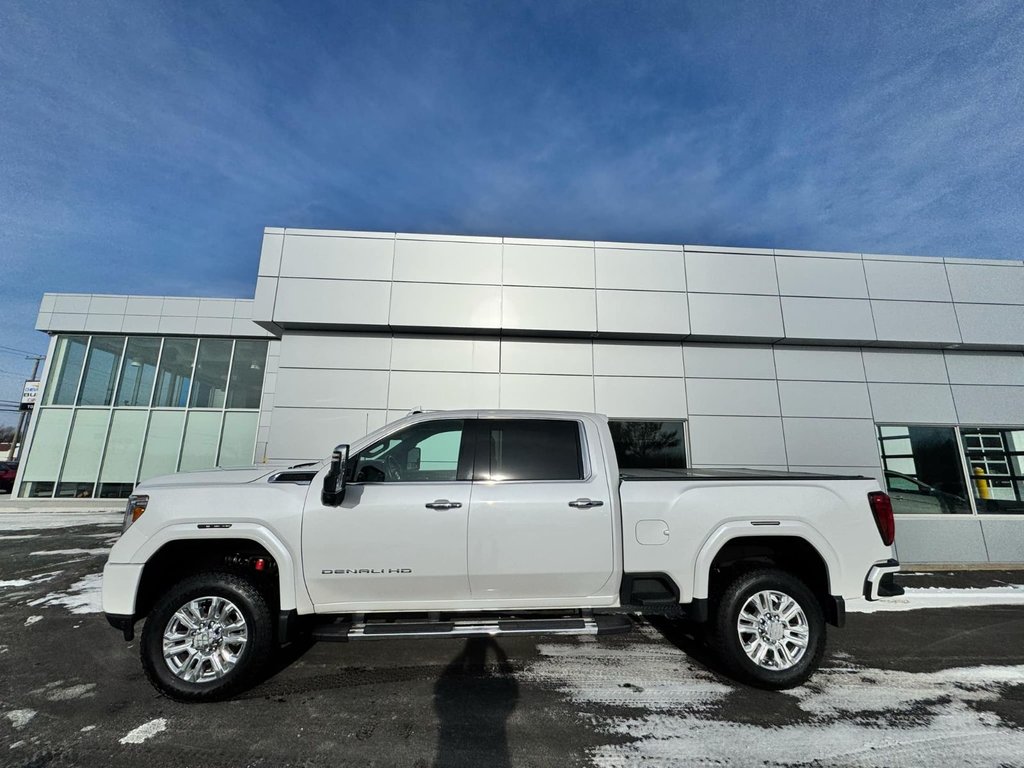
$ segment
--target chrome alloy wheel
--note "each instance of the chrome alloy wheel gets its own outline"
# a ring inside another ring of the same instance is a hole
[[[239,608],[229,600],[216,596],[195,598],[179,608],[167,623],[163,636],[163,656],[168,667],[176,676],[188,682],[203,683],[221,679],[235,667],[243,653],[248,640],[248,629],[246,621]]]
[[[760,667],[774,671],[790,669],[803,658],[809,643],[809,626],[805,612],[791,596],[776,590],[765,590],[753,594],[744,604],[739,613],[737,624],[737,630],[742,647],[748,657]]]

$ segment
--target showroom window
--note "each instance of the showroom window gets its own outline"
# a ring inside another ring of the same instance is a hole
[[[968,514],[972,512],[963,477],[962,463],[955,428],[930,426],[889,426],[878,426],[878,436],[885,479],[895,512],[903,514]]]
[[[681,469],[686,467],[684,424],[683,420],[653,421],[610,420],[609,425],[620,469],[661,469],[672,468]]]
[[[878,425],[878,440],[886,484],[896,514],[1024,514],[1024,428],[908,425]]]
[[[50,373],[43,405],[74,405],[89,340],[88,336],[60,336],[55,346],[52,365],[57,374]]]
[[[217,467],[245,466],[253,462],[268,342],[259,340],[63,335],[57,338],[42,404],[37,412],[33,440],[29,447],[20,493],[21,497],[120,498],[128,496],[137,482],[160,474]]]
[[[151,401],[152,393],[161,346],[161,339],[150,337],[133,337],[128,339],[115,404],[119,406],[136,407],[148,407]]]
[[[960,431],[967,462],[971,475],[970,479],[977,509],[980,514],[1024,514],[1024,429],[976,428],[962,427]]]

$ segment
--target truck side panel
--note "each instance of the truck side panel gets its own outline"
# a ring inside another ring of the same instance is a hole
[[[709,566],[722,545],[739,536],[799,536],[815,547],[828,567],[831,594],[850,599],[861,598],[866,570],[873,562],[891,558],[891,549],[882,545],[866,499],[869,492],[879,489],[872,480],[784,480],[760,481],[669,480],[663,481],[624,481],[621,486],[625,572],[662,572],[671,576],[680,589],[681,602],[707,597]]]

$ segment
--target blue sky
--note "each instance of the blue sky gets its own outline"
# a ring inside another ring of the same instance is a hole
[[[1024,6],[1019,3],[526,2],[180,3],[109,0],[103,3],[24,1],[0,6],[0,345],[43,352],[46,336],[31,329],[43,290],[251,297],[263,226],[320,227],[778,247],[1021,259],[1024,224]],[[0,399],[15,397],[25,365],[20,356],[0,351]]]

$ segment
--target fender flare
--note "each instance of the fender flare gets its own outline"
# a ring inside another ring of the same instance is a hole
[[[803,539],[818,552],[825,564],[830,586],[841,582],[842,572],[839,559],[833,547],[815,528],[803,522],[795,521],[782,521],[777,525],[762,525],[754,526],[750,520],[726,522],[716,528],[705,540],[698,552],[694,563],[693,584],[693,599],[708,599],[711,566],[715,558],[722,548],[731,541],[739,538],[762,537],[787,537]]]
[[[208,541],[219,539],[241,539],[250,540],[263,546],[274,558],[278,567],[281,610],[292,610],[297,608],[295,559],[283,543],[269,528],[259,524],[246,522],[232,522],[230,528],[202,530],[202,536],[198,536],[195,523],[170,525],[163,528],[148,538],[145,542],[132,556],[132,563],[146,564],[164,546],[170,543],[189,540]]]

